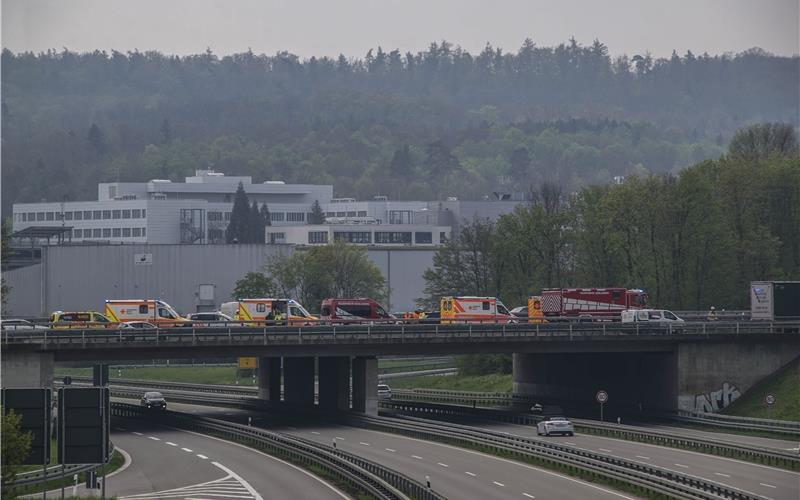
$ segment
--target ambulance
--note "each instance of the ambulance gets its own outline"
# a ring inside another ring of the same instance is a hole
[[[259,324],[265,324],[269,321],[273,321],[275,313],[280,313],[281,317],[285,319],[288,312],[288,324],[293,325],[306,325],[315,324],[318,318],[312,315],[299,303],[292,299],[258,298],[260,299],[244,299],[223,303],[220,308],[220,312],[229,316],[235,321]]]
[[[466,296],[464,297],[442,297],[440,303],[440,316],[442,324],[462,322],[489,323],[497,323],[516,322],[517,320],[500,300],[494,297],[478,297]]]
[[[178,314],[173,307],[161,300],[143,299],[130,299],[128,300],[106,300],[105,305],[105,315],[113,322],[119,323],[131,321],[146,321],[160,327],[192,326],[192,321]]]

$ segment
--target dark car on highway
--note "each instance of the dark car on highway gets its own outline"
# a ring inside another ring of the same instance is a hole
[[[141,400],[141,405],[149,409],[158,409],[165,410],[167,405],[166,401],[163,395],[159,392],[145,392]]]

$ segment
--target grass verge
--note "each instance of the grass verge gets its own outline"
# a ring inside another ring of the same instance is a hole
[[[724,414],[746,417],[796,421],[800,421],[800,358],[798,358],[773,375],[754,386],[721,412]],[[766,394],[774,394],[775,402],[770,408],[765,402]]]
[[[23,486],[14,489],[14,496],[18,497],[42,492],[43,491],[49,491],[61,488],[62,484],[61,478],[57,476],[55,479],[46,481],[48,482]],[[124,463],[124,457],[118,451],[114,451],[110,461],[106,466],[106,475],[120,468]],[[71,474],[64,477],[63,485],[67,491],[71,491],[71,487],[75,484]],[[81,472],[78,478],[78,484],[84,484],[86,480],[86,472]],[[101,475],[100,471],[98,469],[98,475]]]

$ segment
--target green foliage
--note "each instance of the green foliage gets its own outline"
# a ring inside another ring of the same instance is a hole
[[[7,414],[0,409],[0,435],[2,435],[2,441],[0,445],[2,452],[2,471],[1,475],[2,479],[2,490],[4,498],[14,498],[14,491],[7,491],[7,486],[11,483],[15,475],[20,469],[30,450],[32,439],[32,433],[23,433],[20,428],[21,416],[16,414],[12,409]]]
[[[800,421],[800,373],[800,359],[796,359],[781,370],[751,388],[729,406],[724,409],[722,413],[747,417]],[[766,394],[773,394],[777,400],[770,408],[765,402]]]
[[[473,376],[495,374],[508,374],[512,373],[512,356],[509,354],[472,354],[470,355],[461,355],[456,358],[456,365],[459,370],[459,374],[469,376]]]
[[[773,155],[784,156],[793,156],[798,154],[798,141],[795,129],[791,124],[783,123],[765,123],[753,125],[736,133],[729,146],[729,155],[748,160],[766,159]]]
[[[325,224],[326,217],[322,209],[318,200],[315,200],[312,206],[308,222],[310,224]]]
[[[397,379],[391,381],[392,388],[419,388],[483,392],[511,393],[512,389],[512,378],[511,374],[504,374],[494,373],[486,375],[464,375],[460,374],[453,376],[438,376],[416,377]]]
[[[264,229],[265,224],[255,200],[251,207],[248,198],[244,190],[242,183],[240,182],[234,197],[234,204],[232,210],[230,222],[226,231],[226,242],[243,244],[250,243],[264,243],[265,234]]]
[[[264,298],[271,297],[275,295],[276,286],[273,280],[262,273],[256,272],[247,272],[244,277],[236,281],[232,296],[233,299],[252,298]]]
[[[496,224],[477,221],[463,227],[457,237],[439,249],[434,257],[433,267],[425,272],[426,296],[420,302],[434,308],[442,295],[485,295],[502,297],[508,305],[524,304],[527,296],[539,293],[543,288],[572,286],[595,287],[617,286],[647,289],[651,305],[678,310],[706,310],[710,305],[732,309],[747,308],[749,281],[769,279],[795,279],[800,273],[800,157],[773,155],[767,159],[751,160],[731,156],[694,165],[675,176],[667,174],[628,177],[621,185],[590,186],[567,198],[555,186],[544,184],[532,203],[500,217]]]

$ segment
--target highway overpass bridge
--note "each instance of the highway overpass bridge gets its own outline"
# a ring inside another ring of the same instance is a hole
[[[283,381],[285,405],[313,406],[317,389],[320,406],[335,409],[353,408],[370,414],[377,411],[377,356],[410,354],[423,355],[477,353],[513,353],[514,392],[523,396],[590,404],[599,388],[611,394],[606,407],[610,413],[684,409],[717,412],[759,381],[800,356],[800,323],[743,322],[689,323],[678,327],[603,323],[499,324],[415,324],[201,328],[175,328],[150,331],[110,330],[4,330],[2,338],[2,382],[4,387],[38,387],[52,385],[54,362],[75,361],[106,363],[143,359],[174,359],[249,356],[259,357],[260,397],[279,402]]]

